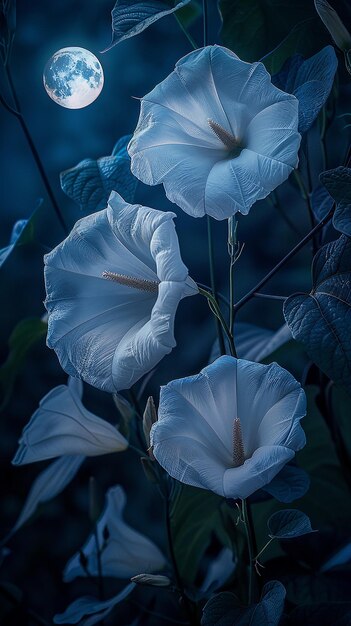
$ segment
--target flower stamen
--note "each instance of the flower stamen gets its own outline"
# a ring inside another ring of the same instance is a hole
[[[242,147],[239,140],[232,134],[225,129],[219,124],[212,119],[208,119],[208,125],[218,138],[231,153],[234,155],[232,156],[240,154]]]
[[[242,435],[241,424],[240,420],[238,417],[234,419],[233,426],[233,467],[238,467],[244,464],[245,460],[244,446],[243,441]]]
[[[149,280],[141,278],[137,278],[109,271],[103,271],[102,277],[108,280],[110,280],[129,287],[152,293],[157,293],[160,281]]]

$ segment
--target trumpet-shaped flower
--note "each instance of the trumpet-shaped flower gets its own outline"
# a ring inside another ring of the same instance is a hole
[[[224,219],[238,212],[247,214],[253,203],[264,198],[287,178],[297,165],[300,136],[298,132],[298,99],[274,87],[263,63],[248,63],[241,61],[231,50],[218,46],[209,46],[186,55],[177,63],[173,72],[141,100],[141,110],[138,124],[128,148],[131,159],[132,172],[145,183],[151,185],[163,183],[167,197],[192,216],[201,218],[205,213],[217,219]]]
[[[149,539],[129,526],[123,519],[123,512],[126,502],[126,496],[121,486],[117,486],[110,489],[107,493],[107,502],[106,507],[97,525],[99,545],[103,547],[101,557],[101,564],[103,576],[110,576],[120,578],[129,578],[141,573],[158,572],[164,568],[166,561],[158,547]],[[88,573],[94,576],[98,576],[98,564],[95,538],[92,534],[80,552],[69,561],[64,572],[64,580],[68,582],[79,576],[85,577]],[[86,561],[86,569],[83,568],[81,552],[83,553]]]
[[[245,498],[269,483],[305,443],[305,436],[299,421],[305,415],[306,403],[304,391],[291,374],[275,363],[268,366],[223,355],[198,375],[173,381],[161,389],[158,422],[151,429],[151,442],[154,456],[171,476],[187,484],[210,490],[227,498]]]
[[[15,466],[53,458],[63,455],[75,455],[94,456],[121,451],[127,448],[128,442],[114,426],[88,411],[81,402],[83,386],[81,381],[71,378],[67,385],[61,385],[53,389],[42,399],[38,408],[23,431],[18,450],[12,462]]]
[[[114,191],[110,197],[107,209],[83,218],[77,222],[69,236],[49,254],[45,256],[46,307],[49,314],[47,344],[54,348],[65,371],[103,390],[111,392],[129,387],[159,362],[175,346],[174,331],[174,318],[179,301],[187,295],[195,294],[197,289],[180,257],[179,245],[173,222],[174,214],[127,203]]]

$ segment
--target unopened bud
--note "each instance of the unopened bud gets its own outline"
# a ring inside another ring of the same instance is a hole
[[[150,396],[147,401],[145,409],[143,416],[143,429],[146,442],[148,449],[150,446],[150,433],[152,425],[157,422],[157,413],[154,401],[152,396]]]
[[[131,578],[131,581],[137,584],[148,586],[163,587],[167,587],[171,585],[171,580],[167,576],[161,575],[144,574],[140,574]]]
[[[325,0],[314,0],[316,10],[319,16],[328,30],[335,43],[342,51],[346,52],[351,49],[351,35],[344,25],[335,9]]]

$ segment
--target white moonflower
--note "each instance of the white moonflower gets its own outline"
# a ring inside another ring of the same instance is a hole
[[[103,576],[109,576],[126,579],[141,573],[159,572],[166,566],[166,559],[156,545],[144,535],[136,531],[123,520],[123,513],[126,502],[126,496],[121,486],[117,486],[110,489],[107,493],[107,502],[105,510],[97,524],[97,528],[99,545],[102,549],[101,564]],[[81,550],[86,560],[86,569],[83,568],[81,554],[77,553],[68,563],[64,571],[64,580],[68,582],[79,576],[86,576],[88,571],[91,576],[98,576],[98,566],[95,536],[91,535]]]
[[[48,311],[48,346],[55,349],[63,369],[73,376],[79,377],[94,386],[110,392],[128,388],[158,363],[176,344],[174,337],[174,320],[178,304],[183,297],[197,293],[197,286],[188,276],[188,271],[181,259],[178,240],[173,222],[174,214],[126,203],[116,192],[112,192],[107,209],[87,216],[78,221],[68,237],[45,257],[46,307]]]
[[[70,378],[68,385],[61,385],[53,389],[42,399],[38,408],[23,431],[18,450],[12,462],[15,466],[53,458],[63,455],[73,455],[96,456],[124,450],[128,447],[128,442],[114,426],[90,412],[83,405],[81,401],[83,389],[82,382],[76,379]]]
[[[163,183],[167,197],[192,216],[199,217],[207,214],[217,219],[227,218],[238,212],[247,214],[253,203],[264,198],[287,178],[298,163],[298,151],[301,139],[298,131],[298,99],[272,85],[269,74],[262,63],[245,63],[229,50],[220,46],[209,46],[190,53],[178,61],[173,72],[142,99],[139,122],[128,148],[132,172],[143,182],[150,185]]]
[[[173,477],[184,483],[209,490],[227,498],[243,499],[269,483],[305,443],[305,436],[299,421],[306,413],[306,398],[302,388],[292,375],[277,364],[264,365],[223,355],[197,375],[173,381],[161,388],[160,404],[158,414],[159,418],[151,430],[151,443],[154,455],[163,468]]]

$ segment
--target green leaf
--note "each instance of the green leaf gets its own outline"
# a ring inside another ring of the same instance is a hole
[[[345,386],[351,394],[351,337],[350,333],[351,317],[351,240],[343,234],[339,239],[326,245],[318,251],[313,261],[313,287],[310,294],[295,294],[289,297],[284,303],[283,312],[294,338],[302,343],[310,357],[327,376],[336,382]]]
[[[248,607],[239,606],[235,595],[228,592],[223,592],[216,595],[209,600],[204,608],[201,622],[201,626],[278,626],[283,611],[286,592],[284,586],[278,581],[271,581],[263,586],[260,602]]]
[[[84,212],[91,213],[105,208],[111,191],[116,191],[128,202],[132,203],[138,182],[131,172],[130,167],[130,158],[126,150],[131,134],[118,140],[111,156],[102,157],[97,160],[91,159],[85,159],[72,168],[60,173],[60,179],[62,190],[79,205]]]
[[[156,21],[165,16],[171,14],[187,5],[191,0],[117,0],[112,12],[112,39],[111,44],[103,51],[105,52],[124,40],[131,37],[136,36]]]
[[[268,62],[271,70],[278,71],[287,58],[297,51],[301,52],[307,56],[321,48],[321,39],[317,37],[321,33],[325,36],[324,30],[314,8],[313,0],[219,0],[219,7],[223,22],[221,37],[223,44],[232,50],[242,59],[250,62],[259,60],[270,52],[270,58]],[[308,29],[301,29],[301,25],[309,19]],[[308,31],[308,37],[304,36]]]
[[[170,514],[173,543],[180,574],[185,583],[189,585],[194,584],[200,561],[210,543],[212,535],[216,534],[221,541],[225,532],[221,510],[223,499],[214,493],[179,483],[174,483],[174,491],[171,502]],[[233,534],[235,531],[234,515],[231,525]]]
[[[185,28],[189,28],[202,14],[202,7],[197,0],[190,0],[190,2],[182,8],[178,9],[176,14],[179,21],[183,26]]]
[[[261,59],[269,73],[273,75],[279,72],[286,61],[295,54],[300,54],[307,58],[318,52],[323,45],[327,45],[329,42],[321,23],[315,16],[312,16],[294,25],[288,35],[283,39],[279,45]]]
[[[326,171],[320,174],[320,180],[336,203],[336,207],[333,218],[333,225],[336,230],[350,237],[351,235],[351,169],[341,166],[334,169]]]
[[[0,0],[0,55],[4,64],[7,64],[10,56],[11,50],[16,28],[16,0]]]
[[[267,523],[270,532],[269,536],[272,538],[281,539],[289,539],[313,532],[309,518],[301,511],[293,509],[284,509],[273,514],[269,519]]]
[[[307,398],[307,413],[301,424],[305,432],[307,442],[305,447],[297,453],[296,458],[299,467],[303,468],[308,474],[310,478],[310,487],[306,495],[294,503],[297,509],[303,511],[311,520],[314,527],[321,531],[331,528],[337,533],[348,533],[351,522],[351,507],[350,492],[344,477],[329,430],[316,404],[316,398],[319,388],[309,385],[305,390]],[[284,507],[275,500],[270,500],[265,502],[252,505],[252,509],[258,546],[260,550],[267,541],[266,523],[269,517],[276,511],[282,510]],[[278,542],[272,542],[261,558],[265,561],[283,553]]]
[[[33,345],[46,336],[47,328],[47,323],[38,318],[28,318],[20,322],[13,331],[9,339],[9,353],[7,359],[0,368],[0,385],[2,389],[2,394],[3,398],[0,408],[2,410],[10,398],[15,380],[26,359],[28,353]]]
[[[276,86],[284,91],[295,95],[299,102],[299,132],[304,133],[309,129],[317,117],[321,109],[324,105],[331,91],[338,63],[333,46],[326,46],[316,54],[306,60],[300,55],[295,55],[287,60],[279,74],[274,77],[273,81]]]

